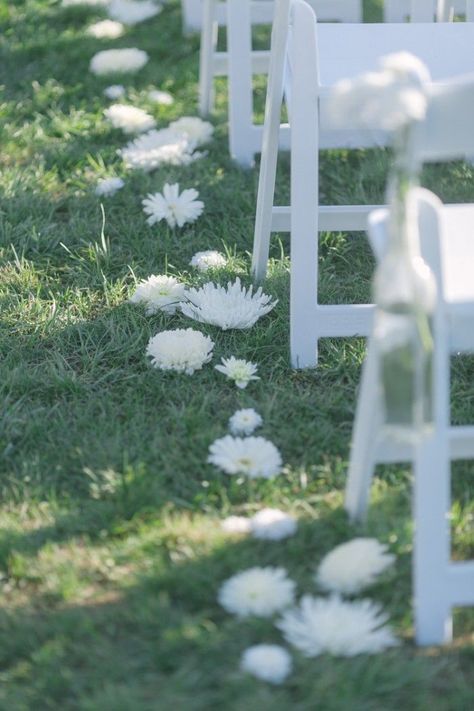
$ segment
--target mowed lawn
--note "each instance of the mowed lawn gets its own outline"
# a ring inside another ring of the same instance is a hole
[[[185,167],[126,173],[117,151],[128,140],[103,119],[105,85],[122,82],[127,88],[127,101],[153,112],[160,128],[182,115],[197,115],[198,37],[182,37],[179,1],[171,0],[159,16],[127,30],[119,40],[98,40],[86,35],[86,26],[105,16],[100,7],[62,8],[57,0],[0,0],[0,270],[0,492],[0,711],[47,709],[94,711],[258,711],[466,711],[474,706],[474,612],[466,610],[455,613],[455,644],[442,649],[415,649],[413,642],[410,567],[412,547],[410,508],[411,474],[406,466],[379,469],[367,526],[350,527],[341,505],[364,341],[356,339],[323,341],[318,369],[300,373],[289,368],[288,325],[289,260],[287,235],[273,238],[266,292],[279,299],[278,307],[249,331],[224,331],[192,323],[182,315],[146,317],[143,310],[127,303],[137,279],[167,272],[195,285],[208,279],[187,266],[195,251],[215,248],[229,255],[228,268],[209,275],[223,284],[238,275],[248,284],[258,170],[240,171],[228,156],[225,81],[218,82],[215,134],[206,158]],[[356,535],[378,536],[398,556],[394,569],[366,594],[384,604],[402,645],[382,655],[344,659],[294,656],[296,670],[282,687],[272,687],[239,672],[240,654],[250,644],[282,640],[269,620],[232,618],[216,602],[217,589],[228,576],[253,565],[282,565],[298,583],[299,593],[317,593],[312,574],[325,552]],[[277,479],[249,481],[220,473],[206,462],[209,444],[226,433],[228,418],[240,407],[254,407],[265,419],[261,433],[280,448],[286,467]],[[320,239],[321,301],[369,301],[373,262],[364,234],[323,234]],[[324,202],[374,202],[382,200],[389,155],[367,152],[333,152],[322,157],[322,193]],[[144,354],[148,339],[161,329],[196,326],[215,340],[214,362],[190,377],[151,369]],[[206,211],[196,223],[174,232],[162,224],[149,227],[140,202],[148,193],[161,190],[165,181],[198,189]],[[280,543],[224,535],[219,521],[230,514],[250,514],[265,506],[279,507],[299,517],[298,535]],[[474,558],[473,465],[463,461],[453,468],[453,557]],[[102,48],[136,46],[150,53],[150,62],[138,75],[99,78],[88,72],[89,59]],[[474,167],[460,163],[429,168],[422,181],[447,201],[474,201]],[[453,360],[453,419],[460,424],[474,421],[474,359]],[[261,379],[240,391],[212,367],[230,354],[257,362]],[[125,177],[125,189],[102,201],[93,194],[97,179],[111,175]],[[151,88],[168,89],[176,99],[172,106],[156,106],[146,96]],[[283,199],[288,193],[288,158],[282,157],[278,191]],[[379,4],[366,2],[366,20],[381,18]]]

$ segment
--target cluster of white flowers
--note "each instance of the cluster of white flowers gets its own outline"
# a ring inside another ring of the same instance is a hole
[[[153,0],[111,0],[108,10],[109,17],[129,25],[137,24],[158,14],[162,9],[160,5],[156,5]]]
[[[174,371],[191,375],[211,360],[214,344],[210,338],[198,331],[189,328],[164,331],[160,332],[149,340],[146,353],[151,359],[152,365],[156,368],[167,371]]]
[[[156,122],[154,118],[144,110],[133,106],[122,104],[113,104],[104,110],[104,114],[114,128],[120,129],[126,134],[140,133],[149,130],[155,126]]]
[[[171,185],[166,183],[163,188],[163,193],[158,193],[150,194],[142,202],[144,211],[148,216],[147,221],[150,226],[164,219],[171,228],[179,227],[183,227],[185,223],[194,222],[200,216],[204,208],[204,203],[196,199],[200,194],[194,189],[187,189],[180,193],[178,184]]]
[[[185,295],[185,285],[179,282],[176,278],[165,275],[152,275],[147,279],[142,281],[138,284],[134,293],[130,299],[130,303],[145,305],[147,315],[152,315],[160,311],[170,314],[174,314]]]
[[[114,39],[120,37],[123,33],[125,28],[122,23],[111,20],[103,20],[90,25],[87,29],[87,34],[98,39],[106,38],[107,39]]]
[[[99,196],[110,196],[114,194],[123,187],[125,183],[121,178],[116,177],[112,177],[99,180],[95,190],[95,194]]]
[[[247,289],[241,285],[240,277],[233,283],[228,283],[226,287],[209,282],[198,289],[192,288],[187,292],[187,301],[182,304],[182,312],[187,316],[197,321],[218,326],[224,330],[233,329],[247,329],[253,326],[259,318],[271,311],[278,301],[272,301],[270,296],[263,293],[260,286],[254,294],[252,285]]]
[[[226,258],[220,253],[214,250],[209,250],[205,251],[201,251],[194,254],[189,264],[197,269],[201,272],[204,272],[210,269],[215,269],[224,268],[227,264]]]
[[[125,48],[123,49],[115,49],[103,50],[94,55],[90,62],[90,71],[99,76],[116,73],[133,73],[138,71],[148,62],[149,58],[148,54],[144,51],[136,48]]]

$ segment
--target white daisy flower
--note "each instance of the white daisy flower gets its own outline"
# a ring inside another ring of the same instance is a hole
[[[114,194],[119,190],[125,185],[124,181],[120,178],[114,177],[99,180],[95,190],[95,194],[99,196],[110,196]]]
[[[148,344],[146,353],[151,358],[152,366],[166,371],[171,370],[192,375],[194,371],[200,369],[211,360],[214,343],[210,338],[198,331],[189,328],[163,331],[151,338]]]
[[[337,546],[323,558],[318,568],[315,579],[320,586],[327,590],[351,595],[373,584],[378,576],[394,563],[395,556],[387,552],[389,548],[375,539],[367,538],[356,538],[348,542]]]
[[[112,73],[132,73],[136,72],[140,69],[148,62],[149,58],[148,54],[144,51],[134,48],[125,48],[123,49],[115,49],[103,50],[94,55],[90,62],[90,71],[95,74],[100,76]]]
[[[99,39],[104,38],[114,39],[120,37],[124,31],[124,27],[122,23],[111,20],[103,20],[90,25],[87,29],[87,34]]]
[[[130,300],[130,303],[146,305],[146,315],[152,315],[160,311],[170,314],[174,314],[178,307],[180,301],[184,298],[185,292],[185,285],[181,283],[174,277],[163,275],[152,275],[147,279],[140,282]]]
[[[297,529],[297,522],[293,517],[278,509],[264,508],[252,517],[250,522],[252,534],[255,538],[269,540],[280,540],[294,535]]]
[[[242,474],[252,478],[272,478],[280,473],[282,466],[282,460],[280,452],[272,442],[262,437],[253,437],[241,438],[228,435],[214,441],[209,448],[209,455],[207,461],[223,471],[228,475]]]
[[[142,202],[144,212],[148,215],[147,224],[152,225],[164,219],[171,228],[182,227],[189,222],[194,222],[201,214],[204,208],[204,202],[195,199],[200,195],[195,189],[187,189],[179,194],[179,184],[175,184],[171,185],[166,183],[163,188],[163,193],[158,193],[150,194]]]
[[[156,123],[155,119],[145,111],[139,108],[133,106],[122,104],[113,104],[104,110],[104,114],[114,128],[120,129],[126,134],[139,133],[147,131],[154,127]]]
[[[360,600],[352,602],[343,601],[337,596],[327,598],[316,598],[308,595],[303,597],[299,606],[284,613],[282,618],[277,624],[287,641],[308,657],[312,657],[327,653],[337,656],[351,657],[360,654],[375,654],[395,645],[397,641],[392,632],[385,624],[388,618],[381,610],[379,605],[369,600]]]
[[[173,165],[187,165],[203,156],[200,152],[193,153],[195,145],[184,135],[168,128],[159,130],[153,130],[135,139],[119,152],[128,167],[134,169],[141,169],[148,172],[153,170],[164,164]]]
[[[148,19],[158,14],[162,8],[154,3],[153,0],[142,0],[138,1],[132,0],[112,0],[109,6],[108,13],[111,18],[118,20],[126,24],[133,25]]]
[[[104,89],[103,93],[108,99],[114,100],[122,97],[125,93],[125,87],[122,85],[110,85]]]
[[[171,105],[174,103],[174,99],[172,95],[168,92],[160,90],[150,90],[148,93],[149,100],[154,102],[160,105]]]
[[[224,330],[231,329],[247,329],[253,326],[259,318],[271,311],[278,301],[271,301],[271,297],[263,293],[260,286],[254,295],[252,285],[247,289],[241,285],[240,277],[233,283],[229,282],[226,287],[209,282],[198,289],[194,288],[188,291],[186,302],[182,304],[182,312],[187,316],[197,321],[218,326]]]
[[[216,365],[215,369],[227,376],[228,379],[234,380],[237,387],[241,389],[245,389],[250,381],[259,380],[260,378],[255,375],[258,369],[257,365],[243,359],[238,359],[232,356],[227,359],[222,357],[222,364]]]
[[[229,426],[230,432],[234,435],[249,435],[253,433],[255,429],[262,425],[263,420],[259,414],[252,408],[242,409],[235,412],[229,420]]]
[[[184,116],[170,123],[170,128],[184,134],[199,147],[200,146],[210,141],[214,131],[212,124],[197,117]]]
[[[240,617],[255,615],[261,617],[269,617],[293,603],[294,597],[295,583],[287,577],[286,569],[273,567],[253,567],[231,577],[222,584],[218,594],[218,601],[225,610]]]
[[[201,251],[194,254],[189,264],[193,267],[197,268],[199,271],[204,272],[211,268],[216,269],[225,267],[228,264],[226,259],[220,252],[213,250],[208,250],[206,251]]]
[[[250,522],[248,518],[240,516],[231,516],[221,521],[221,527],[226,533],[233,534],[238,534],[249,533],[251,529]]]
[[[247,648],[241,657],[241,670],[251,674],[260,680],[275,684],[281,684],[287,677],[292,669],[292,660],[290,655],[286,649],[278,645],[270,644],[260,644]]]

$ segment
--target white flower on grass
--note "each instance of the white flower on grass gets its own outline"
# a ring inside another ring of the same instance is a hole
[[[224,330],[231,329],[247,329],[253,326],[259,318],[270,312],[278,302],[271,301],[271,297],[263,293],[260,286],[254,295],[252,285],[247,289],[241,285],[240,277],[233,283],[229,282],[226,287],[208,282],[198,289],[194,288],[188,291],[186,302],[182,304],[182,312],[187,316],[197,321],[218,326]]]
[[[228,435],[214,441],[209,448],[208,462],[230,475],[242,474],[252,478],[272,478],[280,473],[282,466],[282,460],[280,452],[272,442],[262,437],[253,437],[241,438]]]
[[[159,130],[152,130],[131,142],[119,152],[128,167],[134,169],[141,169],[148,172],[153,170],[164,164],[173,165],[187,165],[203,156],[201,152],[194,153],[195,145],[186,136],[168,128]]]
[[[216,269],[225,267],[227,264],[226,258],[220,253],[214,250],[208,250],[206,251],[201,251],[194,254],[189,264],[193,267],[197,268],[199,271],[204,272],[211,268]]]
[[[125,134],[140,133],[149,130],[155,126],[156,122],[154,118],[144,110],[133,106],[122,104],[112,104],[110,107],[104,110],[104,114],[114,128],[121,129]]]
[[[151,338],[148,344],[146,353],[151,358],[152,366],[166,371],[171,370],[192,375],[194,371],[200,369],[211,360],[214,343],[210,338],[198,331],[189,328],[163,331]]]
[[[385,626],[388,618],[379,605],[369,600],[360,600],[352,602],[343,601],[337,596],[327,598],[316,598],[308,595],[303,597],[299,606],[284,613],[276,626],[282,631],[286,641],[298,649],[307,657],[313,657],[325,653],[337,656],[351,657],[360,654],[375,654],[395,645],[397,641],[389,627]]]
[[[229,420],[229,426],[230,432],[234,435],[251,435],[262,423],[262,417],[252,408],[237,410]]]
[[[82,5],[89,6],[105,6],[109,4],[110,0],[62,0],[62,7],[69,7]]]
[[[250,381],[259,380],[260,378],[254,374],[258,371],[257,365],[243,359],[238,359],[232,356],[227,359],[222,357],[222,364],[216,365],[215,369],[227,376],[228,379],[234,380],[237,387],[241,389],[245,389]]]
[[[149,57],[146,52],[135,48],[125,48],[123,49],[111,49],[101,51],[94,55],[90,63],[90,71],[95,74],[100,76],[115,73],[134,73],[141,69],[148,61]]]
[[[348,542],[337,546],[324,557],[319,566],[315,579],[320,586],[327,590],[344,594],[354,594],[375,582],[376,578],[394,562],[395,556],[387,552],[387,547],[375,539],[367,538],[356,538]]]
[[[99,180],[95,190],[95,194],[99,196],[110,196],[114,194],[119,190],[125,185],[124,181],[120,178],[114,177]]]
[[[186,135],[198,147],[210,141],[214,132],[214,128],[211,123],[204,121],[198,117],[194,117],[184,116],[170,123],[170,128]]]
[[[126,24],[133,25],[148,19],[158,14],[162,8],[154,3],[153,0],[112,0],[109,6],[108,13],[111,18],[118,20]]]
[[[251,530],[254,537],[259,539],[274,540],[280,540],[294,535],[297,529],[297,522],[293,517],[278,509],[264,508],[252,517],[250,522],[251,526]]]
[[[140,282],[130,300],[131,303],[145,305],[147,315],[152,315],[160,311],[170,314],[174,314],[180,302],[184,297],[185,291],[185,285],[181,283],[174,277],[163,275],[152,275],[147,279]]]
[[[251,529],[250,519],[240,516],[231,516],[221,521],[221,527],[226,533],[233,534],[238,534],[249,533]]]
[[[124,31],[124,27],[122,23],[111,20],[103,20],[90,25],[87,29],[87,34],[99,39],[104,38],[114,39],[120,37]]]
[[[113,100],[120,98],[125,94],[125,87],[122,85],[111,85],[106,87],[103,92],[106,97]]]
[[[269,617],[293,603],[294,597],[295,583],[287,577],[286,569],[273,567],[253,567],[237,574],[225,581],[219,589],[218,600],[221,606],[227,611],[240,617],[255,615],[261,617]]]
[[[270,644],[260,644],[248,648],[244,652],[241,659],[241,670],[247,672],[259,679],[274,684],[281,684],[287,677],[292,669],[292,660],[290,655],[286,649],[278,645]]]
[[[204,208],[204,202],[195,199],[200,195],[195,189],[187,189],[179,194],[179,184],[175,184],[171,185],[166,183],[163,188],[163,193],[158,193],[150,194],[142,202],[144,212],[148,215],[147,224],[152,225],[164,219],[171,228],[178,227],[183,227],[186,223],[195,221],[201,214]]]
[[[355,128],[367,128],[394,131],[411,122],[423,120],[426,112],[427,100],[424,86],[429,80],[429,72],[421,60],[406,52],[400,52],[382,58],[379,63],[380,67],[379,71],[369,72],[353,79],[346,79],[336,84],[328,99],[326,107],[329,117],[335,128],[346,126],[349,115]]]
[[[168,92],[160,90],[150,90],[148,93],[148,99],[160,105],[171,105],[174,103],[174,99],[172,95]]]

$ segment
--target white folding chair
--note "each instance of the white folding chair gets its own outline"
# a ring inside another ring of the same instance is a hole
[[[272,24],[274,13],[274,0],[250,0],[249,6],[239,0],[230,2],[223,0],[200,0],[202,10],[199,85],[199,111],[202,116],[206,116],[212,111],[214,77],[219,76],[228,76],[231,50],[236,69],[230,79],[229,96],[229,104],[237,108],[230,120],[230,132],[237,131],[244,122],[244,137],[253,123],[252,78],[254,74],[266,74],[268,69],[269,51],[252,51],[251,29],[253,25]],[[362,22],[362,0],[310,0],[322,21]],[[242,164],[250,164],[253,160],[253,155],[261,149],[258,140],[261,136],[261,132],[255,141],[250,140],[252,152],[240,153],[240,141],[231,139],[231,147],[236,144],[235,158]],[[217,51],[217,40],[219,26],[228,26],[228,37],[229,52]],[[248,111],[240,111],[239,106],[246,109],[250,100],[250,107]]]
[[[450,353],[474,352],[474,280],[472,276],[474,261],[474,204],[444,205],[431,192],[418,189],[416,193],[421,251],[437,282],[437,301],[433,317],[434,347],[433,397],[434,405],[434,430],[416,446],[391,442],[382,426],[377,350],[373,340],[369,339],[367,359],[364,364],[355,420],[344,506],[352,519],[362,519],[366,512],[374,468],[377,463],[412,461],[414,468],[414,588],[416,637],[419,644],[426,645],[447,642],[452,638],[452,607],[474,605],[474,562],[451,562],[449,521],[450,499],[450,469],[452,460],[474,458],[474,426],[450,426]],[[474,75],[432,89],[426,120],[418,126],[413,138],[412,155],[420,162],[449,160],[474,154]],[[370,216],[369,233],[374,250],[380,258],[387,240],[388,209],[377,211]]]
[[[317,24],[313,9],[302,0],[280,0],[273,29],[271,61],[268,84],[255,228],[252,269],[256,280],[262,280],[266,272],[271,232],[291,231],[290,338],[292,366],[311,367],[317,364],[318,339],[325,337],[367,336],[371,329],[372,307],[366,304],[322,305],[318,303],[318,231],[364,231],[373,206],[361,205],[320,206],[318,191],[318,152],[325,148],[360,148],[385,145],[387,138],[381,132],[351,130],[351,116],[347,116],[347,130],[333,130],[327,112],[327,99],[334,84],[342,78],[353,77],[375,68],[380,57],[403,49],[419,56],[428,67],[435,82],[443,81],[462,72],[474,71],[474,25],[469,23],[389,24]],[[275,206],[273,202],[279,141],[283,84],[285,88],[291,128],[291,206]]]
[[[385,0],[384,5],[384,18],[385,22],[404,22],[408,20],[420,22],[429,22],[435,19],[438,21],[447,21],[453,18],[453,15],[464,15],[467,21],[474,21],[474,2],[471,0]]]

